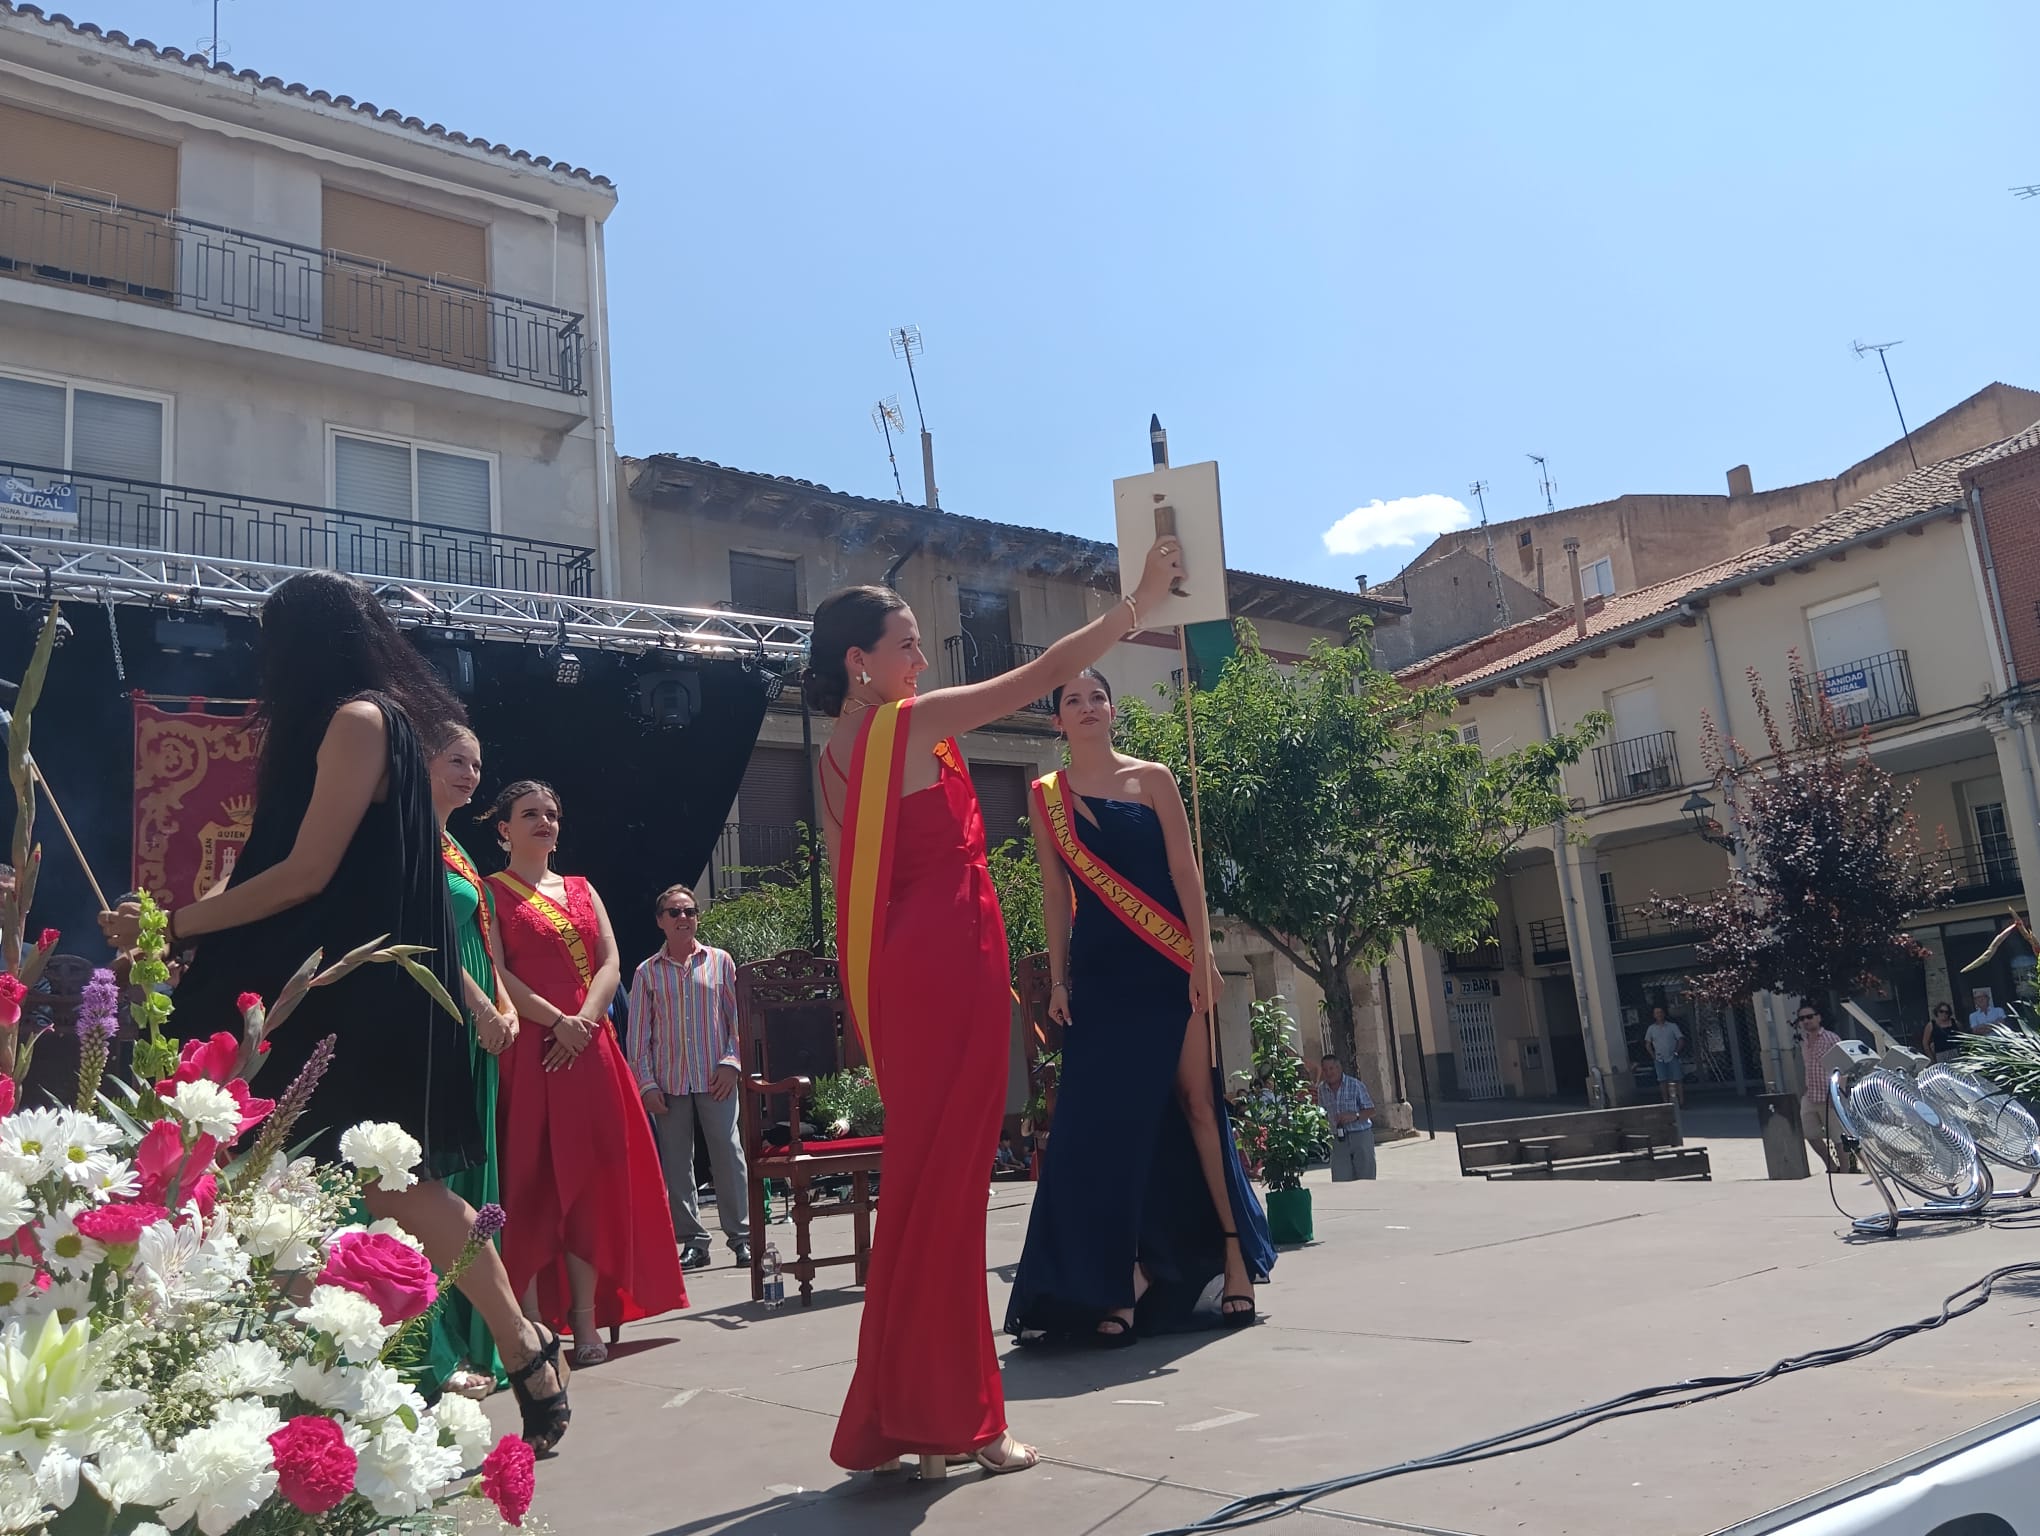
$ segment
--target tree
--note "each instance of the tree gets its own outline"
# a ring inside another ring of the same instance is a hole
[[[1703,756],[1725,801],[1729,830],[1745,857],[1720,895],[1707,901],[1654,897],[1658,911],[1701,934],[1696,991],[1724,1002],[1765,990],[1836,1001],[1893,963],[1923,959],[1926,952],[1906,931],[1916,912],[1946,904],[1953,886],[1946,864],[1927,855],[1912,807],[1916,781],[1898,782],[1871,759],[1866,732],[1852,733],[1839,726],[1834,709],[1795,654],[1789,659],[1793,709],[1790,737],[1780,728],[1758,671],[1749,669],[1749,685],[1771,755],[1760,763],[1731,738],[1725,745],[1711,716],[1704,724]]]
[[[1321,988],[1337,1054],[1357,1066],[1352,971],[1384,961],[1396,936],[1408,928],[1440,947],[1475,947],[1489,934],[1497,912],[1492,889],[1502,856],[1531,829],[1567,818],[1560,770],[1578,759],[1601,728],[1600,716],[1552,740],[1487,759],[1446,724],[1454,702],[1445,687],[1412,692],[1374,665],[1364,642],[1340,647],[1320,640],[1290,671],[1276,666],[1243,623],[1241,647],[1209,690],[1188,690],[1167,713],[1130,700],[1120,713],[1122,748],[1173,767],[1189,800],[1184,733],[1186,699],[1194,704],[1207,879],[1214,908],[1252,927]]]

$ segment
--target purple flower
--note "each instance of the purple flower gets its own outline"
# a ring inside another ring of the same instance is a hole
[[[95,969],[81,993],[76,1020],[76,1032],[81,1043],[99,1042],[110,1043],[118,1033],[119,988],[112,972],[106,968]]]
[[[502,1231],[507,1224],[507,1214],[501,1205],[492,1202],[484,1205],[477,1211],[469,1238],[470,1242],[483,1243],[489,1241]]]

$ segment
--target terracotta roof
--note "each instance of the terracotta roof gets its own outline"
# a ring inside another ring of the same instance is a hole
[[[1606,599],[1597,609],[1589,602],[1586,637],[1577,636],[1570,607],[1562,610],[1562,623],[1554,633],[1550,615],[1542,615],[1486,636],[1403,670],[1397,676],[1414,686],[1446,682],[1461,693],[1536,663],[1549,663],[1574,652],[1601,648],[1626,630],[1649,628],[1676,617],[1681,605],[1735,589],[1761,577],[1783,571],[1911,523],[1958,510],[1962,503],[1962,474],[1986,463],[2040,446],[2040,422],[2013,437],[1915,471],[1829,517],[1774,544],[1763,545],[1670,580]]]
[[[740,469],[693,456],[664,454],[631,461],[630,492],[648,501],[674,501],[685,489],[690,469],[739,477],[769,486],[807,492],[849,510],[898,521],[926,532],[977,533],[1007,545],[1016,539],[1058,550],[1069,565],[1062,573],[1116,589],[1119,555],[1116,545],[1060,531],[1001,523],[958,513],[838,491],[819,483],[795,477]],[[1340,614],[1368,613],[1390,618],[1410,612],[1407,603],[1353,590],[1233,569],[1228,571],[1229,592],[1236,609],[1260,608],[1262,617],[1289,618],[1295,613],[1335,610]],[[1299,617],[1296,622],[1323,622]]]
[[[146,39],[132,39],[119,30],[107,30],[88,22],[75,22],[61,13],[45,13],[39,6],[0,0],[0,18],[15,15],[50,28],[62,28],[75,36],[96,38],[166,63],[172,63],[258,89],[343,108],[372,119],[438,139],[607,188],[615,186],[611,179],[580,167],[455,131],[402,113],[271,76],[263,76],[251,69],[235,70],[229,65],[212,63],[202,52],[186,52],[175,47],[161,48]]]

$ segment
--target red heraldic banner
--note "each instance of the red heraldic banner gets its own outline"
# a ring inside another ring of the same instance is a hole
[[[256,781],[256,743],[243,701],[192,699],[169,709],[138,696],[133,698],[134,732],[133,886],[172,908],[196,900],[229,875],[252,824]]]

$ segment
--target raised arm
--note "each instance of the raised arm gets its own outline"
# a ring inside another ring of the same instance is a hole
[[[1069,1022],[1068,955],[1073,915],[1073,892],[1068,873],[1060,857],[1050,845],[1046,827],[1036,828],[1034,843],[1043,892],[1043,917],[1052,986],[1048,1009],[1051,1018],[1067,1027]]]
[[[1133,593],[1095,620],[1061,638],[1033,660],[1013,670],[978,683],[936,690],[918,698],[911,715],[910,753],[931,753],[940,741],[975,730],[1009,716],[1102,659],[1111,646],[1138,630],[1140,613],[1151,611],[1168,593],[1172,582],[1182,573],[1180,544],[1173,538],[1163,538],[1152,547]]]

